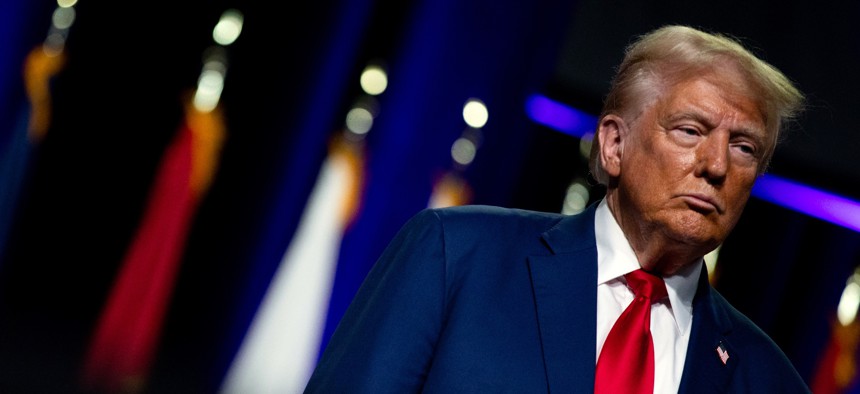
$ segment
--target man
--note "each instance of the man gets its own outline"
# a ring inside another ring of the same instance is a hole
[[[702,257],[723,242],[738,220],[757,177],[764,172],[773,153],[780,128],[801,108],[802,96],[779,71],[757,58],[732,39],[681,26],[667,26],[639,38],[629,47],[615,77],[598,124],[591,153],[591,175],[607,188],[605,198],[574,216],[480,206],[424,210],[406,224],[375,265],[334,334],[305,391],[310,392],[516,392],[604,392],[709,393],[743,392],[805,393],[810,391],[789,361],[771,339],[709,286]],[[640,322],[639,337],[630,340],[622,333]],[[655,289],[654,295],[639,293],[644,288]]]

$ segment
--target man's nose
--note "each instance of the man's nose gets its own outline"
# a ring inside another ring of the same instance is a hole
[[[715,131],[711,133],[702,141],[697,150],[697,162],[696,175],[707,178],[711,183],[720,183],[725,179],[728,169],[730,157],[729,154],[729,141],[728,134]]]

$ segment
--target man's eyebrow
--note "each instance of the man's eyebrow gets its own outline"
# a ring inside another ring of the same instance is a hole
[[[704,114],[700,112],[696,111],[688,110],[672,113],[667,119],[667,121],[672,122],[683,120],[693,120],[703,124],[707,127],[711,128],[715,127],[715,122]]]
[[[716,127],[716,122],[712,119],[708,118],[706,114],[695,110],[684,110],[671,114],[667,119],[668,122],[673,122],[685,120],[692,120],[700,123],[709,128],[713,128]],[[742,124],[738,127],[731,130],[733,134],[742,134],[754,139],[758,142],[762,142],[764,139],[765,130],[752,124]]]

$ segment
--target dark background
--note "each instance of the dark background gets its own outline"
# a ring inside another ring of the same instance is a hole
[[[860,38],[852,28],[858,16],[858,4],[800,1],[769,2],[639,1],[377,1],[324,1],[292,5],[259,1],[183,1],[132,6],[122,2],[81,2],[67,44],[68,65],[53,83],[54,110],[51,129],[33,158],[0,269],[0,386],[19,391],[74,391],[80,359],[141,214],[159,160],[182,118],[181,95],[195,86],[212,28],[224,9],[236,7],[246,16],[242,37],[229,48],[230,64],[221,104],[228,118],[228,135],[217,177],[195,216],[149,386],[152,392],[210,392],[216,387],[235,347],[238,322],[254,310],[244,302],[259,298],[294,228],[326,151],[326,143],[360,93],[356,78],[368,62],[380,60],[388,65],[390,89],[382,96],[380,118],[367,139],[369,177],[361,214],[345,239],[333,298],[327,335],[374,259],[401,224],[425,205],[434,178],[450,167],[449,146],[464,128],[459,112],[467,97],[479,97],[489,105],[490,117],[476,161],[464,174],[475,191],[471,202],[558,212],[568,183],[586,174],[578,139],[530,122],[523,109],[526,96],[537,92],[595,114],[625,45],[636,35],[672,22],[735,35],[791,78],[808,97],[808,110],[792,126],[774,157],[771,173],[860,200],[860,169],[856,156],[860,143],[854,95],[860,88]],[[716,288],[778,341],[807,381],[811,381],[830,332],[830,323],[845,281],[860,260],[858,233],[752,198],[742,220],[721,251]],[[10,32],[4,40],[4,101],[17,94],[16,73],[25,53],[44,38],[55,3],[12,0],[1,10]]]

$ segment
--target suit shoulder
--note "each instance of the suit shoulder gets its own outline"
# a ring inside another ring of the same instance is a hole
[[[763,342],[773,343],[776,346],[770,337],[756,324],[747,316],[737,309],[716,290],[712,288],[711,293],[716,304],[720,306],[724,315],[732,323],[733,331],[744,335],[742,337],[748,337],[756,340],[763,339],[767,340]]]
[[[446,230],[454,230],[461,228],[494,232],[509,229],[519,231],[543,231],[559,222],[565,216],[559,213],[544,212],[513,208],[508,208],[489,205],[463,205],[443,208],[428,208],[418,215],[435,215]]]
[[[531,222],[543,224],[554,223],[560,220],[564,217],[562,214],[496,206],[486,205],[465,205],[441,208],[427,209],[425,211],[433,212],[446,222],[451,221],[460,221],[465,222],[478,221],[484,223],[493,224],[503,222],[515,222],[526,223]]]
[[[441,208],[431,208],[423,209],[411,219],[412,225],[421,227],[436,226],[450,239],[455,239],[460,243],[477,242],[490,239],[494,240],[517,239],[524,237],[528,239],[537,239],[544,232],[554,226],[566,216],[561,214],[485,205],[466,205]]]

